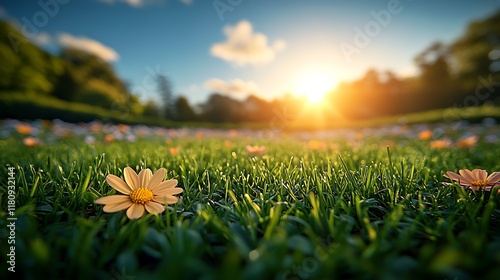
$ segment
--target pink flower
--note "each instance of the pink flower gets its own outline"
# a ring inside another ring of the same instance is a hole
[[[484,170],[478,169],[474,169],[471,171],[467,169],[463,169],[459,171],[459,174],[451,171],[446,172],[443,176],[452,180],[459,184],[459,185],[465,189],[469,188],[473,190],[478,190],[491,191],[491,189],[497,185],[500,185],[500,172],[494,172],[488,176],[488,173]],[[454,183],[443,182],[444,185],[451,185]]]

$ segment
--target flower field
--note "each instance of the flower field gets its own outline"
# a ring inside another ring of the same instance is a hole
[[[290,132],[267,130],[168,129],[144,126],[111,125],[97,122],[73,124],[57,121],[37,121],[28,123],[6,119],[0,123],[1,190],[0,229],[2,262],[26,279],[250,279],[423,279],[496,279],[500,274],[500,172],[500,137],[500,126],[491,118],[478,123],[461,122],[429,125],[396,125],[377,128]],[[7,278],[9,271],[2,268],[2,280]]]

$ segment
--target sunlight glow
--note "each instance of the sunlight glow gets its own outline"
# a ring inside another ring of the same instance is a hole
[[[306,97],[310,103],[318,103],[322,101],[325,94],[329,91],[333,89],[335,85],[335,78],[330,73],[326,72],[309,72],[299,78],[295,87],[295,93]]]

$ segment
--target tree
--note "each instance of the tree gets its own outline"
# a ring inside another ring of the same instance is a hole
[[[500,88],[499,84],[500,78],[500,72],[498,66],[500,62],[498,51],[500,48],[500,10],[498,10],[490,16],[482,20],[475,21],[469,24],[464,35],[454,42],[451,47],[454,68],[461,86],[465,91],[463,95],[475,95],[478,88],[478,86],[489,89],[489,95],[484,93],[480,94],[482,101],[494,99],[500,97]]]
[[[449,63],[450,59],[450,55],[449,48],[440,42],[436,42],[423,51],[423,52],[416,56],[415,61],[420,70],[417,88],[418,94],[415,94],[415,103],[416,109],[421,110],[444,107],[452,104],[456,97],[456,89],[454,85],[454,80],[451,74]]]
[[[193,121],[197,118],[194,111],[185,97],[181,96],[179,97],[178,97],[175,103],[176,119],[176,120],[181,121]]]
[[[253,95],[251,95],[246,98],[242,104],[244,115],[245,121],[254,122],[263,122],[267,121],[268,122],[272,120],[276,113],[275,112],[276,108],[271,107],[271,104],[265,100]]]
[[[164,110],[164,116],[166,119],[173,120],[176,118],[174,99],[172,91],[171,83],[167,77],[163,75],[159,74],[158,74],[156,78],[156,80],[159,92],[163,101],[164,105],[163,112]]]
[[[3,64],[0,68],[0,91],[22,92],[25,93],[29,92],[35,94],[46,95],[50,95],[56,81],[63,70],[62,61],[34,45],[22,34],[17,29],[7,22],[0,21],[0,60]]]
[[[55,84],[52,94],[59,99],[69,101],[73,101],[77,95],[80,85],[79,80],[69,64],[66,62],[64,62],[64,71]]]
[[[35,46],[13,26],[5,22],[0,21],[0,60],[3,64],[0,68],[0,92],[28,94],[29,93],[37,96],[50,95],[63,100],[79,102],[106,108],[123,113],[141,114],[143,109],[138,98],[130,93],[126,85],[116,74],[111,64],[97,56],[84,51],[72,48],[64,48],[57,57]]]
[[[160,109],[153,100],[148,100],[143,106],[143,115],[145,116],[157,118],[161,116]]]
[[[98,79],[108,84],[117,90],[124,93],[127,92],[126,84],[118,77],[113,68],[108,62],[97,56],[78,49],[70,48],[66,48],[61,51],[59,56],[67,63],[67,67],[73,70],[74,76],[78,78],[78,81],[83,87],[89,80]]]
[[[368,69],[362,78],[349,83],[343,83],[338,87],[337,91],[334,95],[334,103],[335,105],[343,115],[349,118],[365,118],[380,115],[380,107],[391,101],[387,97],[386,93],[380,80],[380,76],[378,71],[374,69]]]
[[[74,48],[66,48],[61,51],[60,56],[64,62],[64,73],[60,76],[53,93],[57,97],[64,100],[72,101],[89,104],[109,109],[118,112],[122,115],[131,113],[136,115],[142,113],[143,108],[137,97],[131,94],[128,89],[126,83],[119,78],[110,64],[97,56]]]
[[[229,97],[225,95],[214,93],[209,98],[205,103],[201,105],[202,113],[201,115],[203,120],[213,122],[241,122],[243,118],[242,110],[242,106],[240,102]]]

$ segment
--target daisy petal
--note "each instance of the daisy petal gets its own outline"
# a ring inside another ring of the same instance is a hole
[[[145,204],[145,208],[149,213],[153,214],[157,214],[162,213],[165,209],[166,208],[162,205],[158,203],[150,201]]]
[[[146,188],[150,180],[153,175],[150,169],[148,168],[146,169],[141,170],[139,174],[138,174],[140,186],[144,188],[145,186]]]
[[[175,187],[176,185],[177,187],[178,182],[176,179],[172,179],[160,183],[156,188],[152,189],[155,193],[163,191],[167,189],[170,189]]]
[[[443,176],[452,180],[457,181],[463,181],[464,178],[458,174],[454,172],[450,171],[446,172]]]
[[[464,170],[459,170],[459,173],[464,179],[463,183],[470,184],[475,180],[472,176],[472,172],[471,171],[467,169],[462,169]]]
[[[159,168],[154,174],[150,180],[147,186],[147,188],[153,191],[161,183],[165,176],[167,172],[168,171],[164,168]]]
[[[136,173],[133,169],[129,167],[125,167],[123,171],[125,180],[127,184],[131,187],[132,190],[134,190],[140,187],[139,183],[139,179]]]
[[[130,197],[126,195],[109,195],[111,196],[102,197],[95,200],[94,203],[99,204],[113,204],[120,203],[128,201],[130,201]]]
[[[181,188],[169,188],[171,189],[166,189],[159,191],[155,191],[155,195],[159,196],[170,195],[174,195],[179,194],[183,192],[183,189]]]
[[[130,201],[124,201],[126,202],[122,202],[114,204],[108,204],[103,207],[103,211],[108,213],[117,212],[128,208],[134,204]]]
[[[123,180],[115,175],[111,174],[109,174],[108,176],[107,174],[106,180],[110,186],[121,193],[126,194],[130,194],[132,190]]]
[[[156,196],[154,197],[154,201],[164,204],[174,204],[178,202],[178,198],[174,196],[168,195],[164,195],[160,196]]]
[[[500,182],[500,172],[494,172],[490,174],[487,179],[489,185],[490,184],[496,184],[499,180]]]
[[[472,169],[472,174],[476,181],[477,180],[483,181],[486,180],[487,176],[487,172],[484,170],[478,169],[474,169],[473,171]]]
[[[128,209],[126,213],[128,218],[132,220],[133,219],[138,219],[143,216],[143,215],[145,211],[144,205],[140,204],[132,204],[132,206]]]

